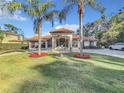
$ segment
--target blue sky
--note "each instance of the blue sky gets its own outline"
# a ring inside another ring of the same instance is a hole
[[[20,14],[20,12],[18,12],[13,16],[15,17],[10,17],[3,15],[0,11],[0,25],[2,26],[4,24],[9,23],[14,25],[22,29],[23,30],[26,37],[30,37],[34,35],[33,28],[33,20],[31,20],[31,18],[27,16]],[[55,21],[55,25],[56,26],[52,27],[51,23],[47,22],[43,22],[43,26],[42,31],[43,31],[43,35],[45,35],[50,31],[55,28],[58,28],[64,26],[64,27],[68,27],[72,29],[76,29],[78,26],[78,22],[79,24],[77,10],[75,7],[69,14],[67,17],[67,18],[66,22],[64,22],[61,24],[59,24],[59,21]],[[99,0],[99,1],[106,9],[106,11],[105,12],[108,17],[111,17],[112,15],[117,13],[119,9],[122,9],[120,8],[124,7],[124,0]],[[84,22],[85,24],[89,22],[92,22],[99,18],[101,17],[99,16],[101,16],[99,12],[95,11],[89,7],[86,7],[85,10]],[[59,9],[61,9],[63,5],[62,0],[55,0],[56,4],[57,4],[56,8]],[[2,0],[0,0],[1,3]]]

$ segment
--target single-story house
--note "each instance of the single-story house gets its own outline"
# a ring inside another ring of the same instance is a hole
[[[2,43],[16,43],[20,44],[23,43],[24,39],[24,36],[23,35],[11,32],[4,32],[4,37],[2,41]]]
[[[47,48],[45,49],[50,48],[52,48],[53,49],[57,47],[61,46],[69,48],[76,47],[80,47],[80,35],[74,34],[74,31],[72,31],[68,29],[62,28],[58,28],[60,29],[56,29],[50,32],[50,35],[45,36],[41,36],[41,48]],[[83,46],[86,47],[96,47],[97,45],[97,40],[94,36],[86,37],[84,36],[83,40],[84,42]],[[38,48],[38,35],[36,35],[28,39],[29,43],[29,49],[36,48]]]

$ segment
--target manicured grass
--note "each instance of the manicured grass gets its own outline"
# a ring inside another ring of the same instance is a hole
[[[22,54],[8,56],[4,56],[0,57],[0,93],[124,93],[124,59],[117,58],[113,57],[105,56],[94,54],[92,54],[92,58],[87,60],[77,59],[72,57],[72,54],[66,54],[64,58],[56,58],[51,52],[51,55],[46,57],[40,58],[29,58],[26,54],[22,53]]]

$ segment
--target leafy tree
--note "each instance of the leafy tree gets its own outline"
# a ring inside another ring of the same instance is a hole
[[[120,32],[118,36],[117,35],[118,42],[124,42],[124,29],[121,31]]]
[[[24,3],[23,0],[17,1],[19,0],[14,0],[14,1],[8,4],[8,9],[9,7],[10,11],[14,11],[18,9],[23,10],[21,11],[25,13],[33,19],[34,23],[34,29],[35,33],[39,34],[38,35],[39,45],[38,43],[39,48],[38,46],[39,53],[40,55],[41,49],[41,37],[40,39],[42,31],[42,27],[43,21],[51,21],[52,23],[53,24],[54,24],[53,19],[56,15],[57,13],[57,11],[53,10],[54,5],[55,7],[54,2],[48,0],[44,1],[40,0],[24,0]]]
[[[84,35],[85,36],[91,36],[91,34],[93,30],[93,24],[91,23],[86,23],[88,24],[84,25],[83,30],[84,28],[84,33],[83,31]]]
[[[105,46],[107,46],[114,43],[119,42],[124,42],[124,22],[123,18],[124,14],[123,11],[120,11],[120,12],[116,14],[110,19],[109,23],[109,27],[107,32],[103,33],[101,37],[98,39],[100,39],[100,43]]]
[[[122,7],[119,11],[119,13],[118,13],[120,16],[121,17],[119,18],[124,17],[124,7]]]
[[[18,32],[20,29],[11,24],[4,24],[5,28],[7,32],[11,32],[18,33]]]
[[[83,20],[85,7],[88,5],[92,7],[94,9],[99,11],[103,13],[104,9],[105,8],[101,7],[101,5],[96,2],[98,1],[94,0],[64,0],[66,1],[68,6],[71,8],[74,6],[77,6],[78,8],[79,19],[80,31],[80,38],[81,36],[80,43],[80,54],[83,55]],[[64,12],[65,14],[67,13],[65,12]]]
[[[104,32],[102,38],[99,40],[101,40],[101,44],[107,47],[108,46],[111,44],[115,43],[116,41],[117,43],[117,37],[119,33],[120,32],[113,31],[109,31],[105,33]]]
[[[0,43],[2,43],[2,41],[4,38],[4,33],[2,29],[1,28],[0,26]]]

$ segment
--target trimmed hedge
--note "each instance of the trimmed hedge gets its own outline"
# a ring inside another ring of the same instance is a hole
[[[20,49],[26,45],[20,44],[15,44],[3,43],[5,44],[0,44],[0,50],[13,49]]]

